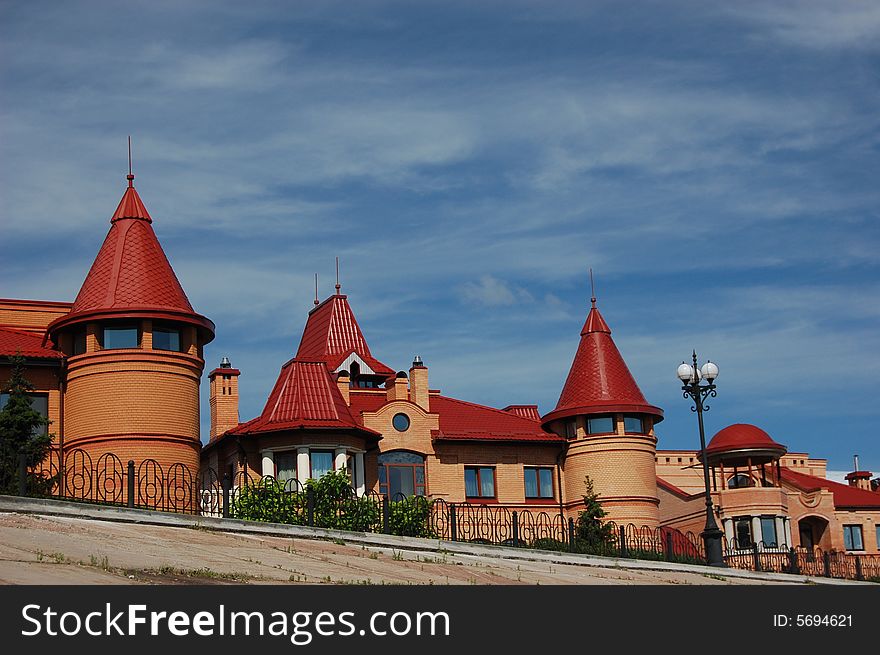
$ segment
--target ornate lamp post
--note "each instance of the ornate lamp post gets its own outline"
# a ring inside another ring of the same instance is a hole
[[[704,475],[706,515],[706,524],[701,536],[704,542],[707,562],[710,566],[726,567],[723,557],[722,540],[723,532],[718,528],[713,512],[710,488],[709,469],[707,457],[703,417],[703,411],[710,408],[704,403],[707,398],[717,396],[714,380],[718,377],[719,368],[709,360],[702,367],[698,367],[696,354],[694,350],[693,355],[693,365],[684,362],[677,368],[677,375],[682,383],[683,397],[693,401],[692,412],[697,412],[701,447],[701,457]]]

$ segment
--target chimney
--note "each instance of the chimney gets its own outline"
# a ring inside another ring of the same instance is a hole
[[[413,360],[412,366],[409,371],[410,383],[410,400],[419,406],[427,412],[430,412],[429,402],[428,379],[428,369],[423,363],[420,357],[416,355]]]
[[[350,379],[349,372],[343,368],[337,374],[336,381],[338,389],[346,404],[350,406]]]
[[[223,357],[220,366],[209,373],[210,389],[210,441],[214,439],[239,424],[239,414],[238,407],[239,401],[238,384],[239,370],[232,367],[228,357]]]
[[[871,491],[871,481],[872,473],[869,471],[864,471],[860,470],[858,455],[853,455],[853,472],[847,474],[845,478],[848,482],[849,486],[870,491]]]
[[[407,380],[407,376],[405,372],[399,371],[394,378],[388,379],[385,384],[387,402],[398,400],[408,400]]]

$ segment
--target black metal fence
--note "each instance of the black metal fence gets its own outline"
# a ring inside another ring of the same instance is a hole
[[[698,535],[665,527],[656,528],[608,522],[600,540],[589,540],[580,535],[575,519],[557,513],[468,503],[454,503],[417,496],[390,498],[372,491],[360,495],[350,488],[332,494],[320,493],[296,480],[281,481],[240,472],[232,478],[206,467],[195,473],[179,462],[165,467],[153,459],[125,462],[110,452],[93,459],[87,451],[76,449],[65,452],[63,461],[56,450],[28,475],[24,474],[25,461],[20,462],[20,495],[34,495],[32,489],[41,489],[44,495],[76,501],[198,515],[268,521],[308,526],[570,552],[705,564],[703,545]],[[744,546],[725,541],[724,548],[726,565],[741,569],[880,581],[880,556],[862,556],[830,551],[767,547],[763,543]],[[28,476],[40,484],[25,485]]]
[[[735,540],[724,541],[724,561],[730,567],[749,570],[785,573],[880,582],[880,554],[859,554],[824,550],[820,548],[784,547],[763,542],[740,544]]]

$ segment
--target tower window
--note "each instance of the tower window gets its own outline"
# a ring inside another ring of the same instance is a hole
[[[623,416],[624,430],[627,433],[645,434],[643,421],[640,416]]]
[[[86,330],[81,330],[76,332],[73,336],[73,355],[77,355],[85,353],[87,348],[86,343]]]
[[[609,434],[615,432],[614,423],[614,418],[611,416],[600,416],[598,417],[591,417],[586,420],[587,434]]]
[[[175,329],[167,328],[157,328],[153,330],[153,349],[166,350],[180,352],[180,331]]]
[[[107,349],[118,349],[139,348],[139,331],[137,327],[131,326],[114,326],[112,327],[104,327],[102,331],[102,348]]]
[[[565,422],[565,433],[566,438],[571,439],[576,438],[576,419],[572,419]]]

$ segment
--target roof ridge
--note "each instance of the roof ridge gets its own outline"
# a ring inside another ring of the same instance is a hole
[[[446,396],[438,393],[434,398],[441,398],[450,401],[499,413],[507,417],[512,417],[516,419],[525,421],[537,425],[540,429],[540,421],[536,421],[511,412],[509,412],[493,407]]]

